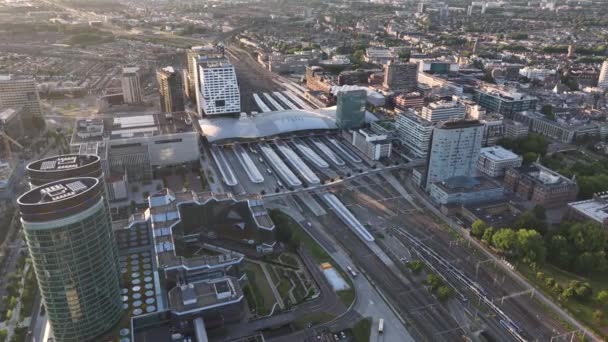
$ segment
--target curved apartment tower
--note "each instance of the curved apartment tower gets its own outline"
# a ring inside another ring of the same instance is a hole
[[[116,258],[116,247],[103,184],[99,179],[91,177],[80,177],[57,180],[35,188],[22,195],[17,201],[21,215],[21,221],[42,297],[55,340],[59,342],[72,342],[93,340],[117,324],[122,317],[122,306],[120,290],[120,275]]]
[[[50,157],[32,162],[26,166],[26,170],[29,182],[32,188],[46,184],[57,180],[78,177],[92,177],[97,178],[103,182],[103,168],[99,157],[95,155],[73,154],[69,154]]]

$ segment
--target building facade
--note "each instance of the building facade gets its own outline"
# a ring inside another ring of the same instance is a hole
[[[493,180],[486,177],[470,177],[458,176],[439,182],[432,183],[430,187],[429,194],[432,200],[439,205],[455,205],[453,204],[464,205],[482,202],[495,201],[504,197],[504,189],[500,184]]]
[[[175,68],[168,66],[157,71],[157,78],[159,89],[160,97],[161,111],[166,113],[173,112],[180,112],[185,110],[184,101],[183,87],[181,75],[173,69]]]
[[[42,109],[35,79],[33,78],[13,78],[9,76],[0,76],[0,109],[12,108],[16,110],[22,110],[23,113],[21,118],[27,126],[31,126],[33,117],[42,118]]]
[[[525,137],[529,134],[529,125],[514,120],[504,119],[503,123],[505,130],[505,137],[512,139],[517,139]]]
[[[32,259],[41,295],[55,340],[59,342],[74,342],[94,340],[117,324],[123,315],[120,287],[120,273],[111,221],[103,185],[97,178],[83,177],[56,181],[33,189],[21,196],[18,201],[22,224],[30,255]]]
[[[451,102],[442,101],[438,102],[433,102],[428,105],[423,107],[420,112],[420,116],[424,119],[433,123],[444,121],[453,120],[460,120],[465,119],[466,111],[464,106],[457,102]]]
[[[575,181],[567,178],[535,162],[533,165],[529,166],[508,169],[505,174],[504,183],[505,189],[511,191],[518,197],[522,199],[531,201],[535,204],[549,208],[565,206],[566,204],[575,200],[578,193],[578,187]]]
[[[398,135],[401,144],[407,147],[413,157],[418,158],[426,158],[430,147],[430,141],[433,128],[433,124],[431,122],[424,119],[412,111],[399,113],[396,118],[396,123]]]
[[[600,89],[604,90],[608,89],[608,60],[605,60],[602,64],[598,80],[598,84],[597,84]]]
[[[463,121],[450,121],[444,122],[435,127],[432,133],[428,161],[427,173],[425,186],[428,190],[432,183],[442,181],[452,177],[461,176],[472,176],[475,172],[478,158],[482,143],[484,126],[477,120],[469,121],[461,120]]]
[[[143,102],[143,91],[141,83],[140,70],[138,67],[125,67],[123,69],[121,81],[124,103],[131,104],[138,104]]]
[[[505,174],[506,170],[513,167],[513,168],[520,167],[523,161],[522,157],[500,146],[484,147],[480,151],[480,156],[477,163],[477,169],[483,173],[491,177],[499,177]]]
[[[392,144],[386,135],[376,134],[366,129],[362,129],[353,132],[352,140],[352,144],[371,160],[376,161],[381,159],[390,157],[392,150]]]
[[[416,89],[418,76],[418,65],[414,63],[395,62],[391,61],[384,66],[384,78],[383,87],[388,90],[393,91],[412,91]]]
[[[359,89],[357,90],[339,91],[337,94],[336,121],[337,126],[342,129],[352,129],[361,127],[365,122],[365,117],[367,96],[367,92],[363,89]]]
[[[537,98],[525,95],[511,90],[489,87],[485,87],[474,90],[473,99],[481,106],[492,112],[496,112],[504,115],[510,118],[510,115],[514,113],[531,110],[535,110],[537,102]]]
[[[199,78],[197,81],[197,103],[199,116],[237,113],[241,112],[240,93],[239,86],[234,66],[225,58],[198,58],[198,74]]]

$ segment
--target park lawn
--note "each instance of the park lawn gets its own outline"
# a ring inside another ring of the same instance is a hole
[[[318,312],[314,313],[308,314],[297,318],[293,323],[296,329],[297,330],[301,330],[307,328],[309,323],[312,323],[312,326],[314,326],[332,321],[336,316],[330,313],[322,312]]]
[[[599,324],[593,320],[593,311],[606,309],[591,300],[588,302],[581,302],[574,299],[566,301],[560,301],[557,294],[549,289],[543,282],[536,277],[536,271],[532,270],[526,263],[517,263],[517,270],[533,283],[557,303],[597,333],[604,337],[608,337],[608,314]],[[604,274],[591,277],[584,277],[567,272],[547,263],[537,270],[545,274],[545,279],[551,277],[565,289],[571,280],[577,280],[581,282],[587,282],[592,286],[594,298],[599,291],[608,289],[608,274]]]
[[[260,265],[253,263],[245,262],[245,271],[249,280],[248,283],[253,296],[256,302],[256,312],[260,315],[266,315],[270,313],[276,301],[276,300],[264,273]]]
[[[370,340],[371,328],[372,324],[372,320],[370,317],[359,320],[351,330],[354,338],[354,342],[367,342]]]

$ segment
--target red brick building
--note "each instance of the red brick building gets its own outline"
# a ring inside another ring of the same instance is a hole
[[[511,168],[506,171],[504,182],[505,189],[512,192],[518,197],[522,199],[531,201],[535,204],[550,208],[565,206],[567,203],[575,200],[577,196],[579,188],[575,181],[567,178],[554,171],[536,163],[530,166],[524,166],[516,168]]]

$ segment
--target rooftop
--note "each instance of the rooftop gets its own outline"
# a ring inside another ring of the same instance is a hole
[[[35,161],[27,165],[25,169],[32,170],[50,172],[57,171],[61,171],[75,169],[89,165],[99,161],[100,157],[93,155],[85,155],[76,154],[72,155],[63,155],[55,156]]]
[[[168,292],[168,297],[169,305],[172,311],[178,314],[188,314],[213,308],[220,304],[225,304],[231,302],[238,302],[243,298],[243,294],[236,278],[230,277],[225,277],[218,280],[192,282],[186,285],[176,286]]]
[[[474,127],[478,127],[485,126],[478,120],[459,120],[457,121],[447,121],[439,123],[436,127],[436,128],[443,129],[460,129]]]
[[[207,118],[199,120],[200,127],[209,142],[214,142],[232,139],[252,139],[294,132],[312,130],[332,130],[337,129],[335,121],[336,110],[334,106],[329,108],[313,110],[289,110],[260,113],[252,116],[228,117],[219,117]],[[366,113],[366,122],[375,121],[375,118],[371,113]]]
[[[33,204],[40,204],[63,201],[76,197],[90,189],[100,181],[94,178],[84,177],[82,178],[73,178],[60,180],[35,188],[27,192],[18,199],[19,203],[24,205]]]
[[[608,221],[608,192],[602,192],[594,195],[592,199],[570,203],[569,202],[568,206],[582,214],[587,217],[599,223],[603,224]]]
[[[189,132],[193,131],[192,121],[189,115],[184,112],[175,112],[171,113],[143,114],[124,115],[111,118],[77,120],[71,144],[79,144],[110,139],[110,140],[162,135],[163,134],[173,134],[183,132]]]
[[[563,184],[568,183],[572,184],[576,184],[576,182],[552,170],[537,163],[532,164],[532,165],[515,168],[520,174],[536,183],[546,185]]]
[[[493,146],[489,147],[485,147],[480,150],[480,155],[491,160],[496,161],[502,161],[516,159],[520,158],[520,156],[516,154],[511,151],[506,149],[501,146]]]
[[[525,94],[517,92],[515,89],[502,86],[483,84],[478,90],[487,94],[499,97],[506,100],[516,101],[529,99],[527,100],[535,99],[535,97]]]
[[[499,183],[490,178],[482,176],[476,177],[456,176],[458,177],[452,177],[442,181],[433,184],[438,187],[444,191],[449,194],[451,193],[474,192],[500,188],[501,186]]]

